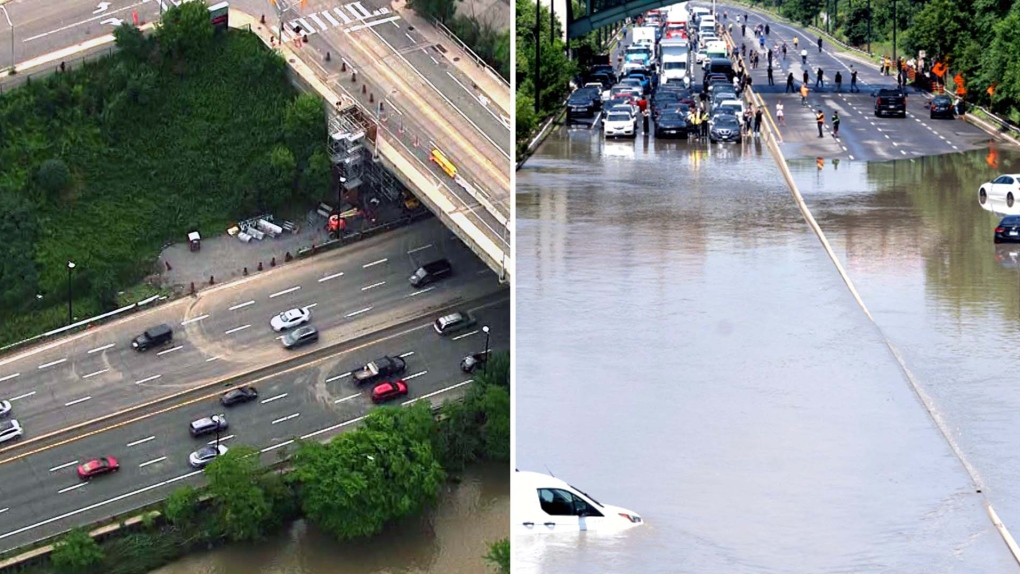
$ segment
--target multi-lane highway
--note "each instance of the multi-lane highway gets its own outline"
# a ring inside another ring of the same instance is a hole
[[[459,371],[459,359],[484,347],[480,325],[491,327],[490,347],[509,348],[509,294],[490,271],[434,219],[344,250],[330,253],[223,287],[0,361],[0,397],[13,399],[14,415],[26,429],[26,437],[0,454],[0,549],[8,549],[79,524],[127,510],[167,495],[166,481],[193,480],[186,456],[208,441],[189,438],[187,423],[206,415],[226,412],[230,426],[226,444],[248,444],[272,451],[299,437],[325,429],[337,430],[369,411],[368,388],[357,389],[350,380],[350,370],[385,354],[405,356],[410,400],[426,397],[438,401],[464,390],[470,377]],[[268,324],[270,316],[292,307],[309,307],[321,341],[296,351],[285,351]],[[430,329],[436,314],[452,307],[475,312],[480,328],[443,340]],[[439,257],[447,257],[454,265],[455,277],[419,291],[409,286],[407,276],[422,262]],[[143,354],[130,349],[130,338],[147,327],[164,321],[175,328],[174,342]],[[224,389],[221,379],[251,372],[231,384],[253,384],[260,392],[259,401],[225,410],[216,400]],[[82,486],[75,473],[75,464],[106,454],[120,459],[122,471]]]

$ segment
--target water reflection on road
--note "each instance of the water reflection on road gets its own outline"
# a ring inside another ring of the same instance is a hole
[[[190,556],[152,573],[157,574],[437,574],[486,572],[486,566],[482,557],[488,552],[488,543],[507,537],[509,518],[509,472],[506,465],[481,465],[469,469],[462,483],[445,491],[441,497],[436,510],[426,517],[405,522],[368,541],[339,543],[303,522],[298,522],[287,532],[262,543],[251,545],[231,545],[219,550]]]
[[[1016,572],[1016,565],[982,509],[983,499],[917,399],[882,335],[860,310],[796,208],[771,157],[756,145],[706,149],[687,143],[603,142],[586,132],[559,131],[517,175],[518,242],[516,387],[517,467],[551,471],[599,499],[641,512],[648,525],[613,538],[590,536],[514,540],[514,571],[565,574],[588,572]],[[843,164],[815,199],[865,202],[866,184],[851,181],[852,168]],[[924,291],[889,301],[891,307],[930,308]],[[898,236],[927,234],[900,212]],[[924,266],[916,252],[894,267]],[[797,176],[822,182],[821,174],[804,169]]]

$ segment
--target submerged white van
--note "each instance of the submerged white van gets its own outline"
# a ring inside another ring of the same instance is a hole
[[[513,530],[515,534],[592,531],[607,532],[621,531],[643,524],[642,518],[632,511],[619,507],[601,504],[589,495],[552,476],[534,472],[516,471],[512,477],[511,494]]]

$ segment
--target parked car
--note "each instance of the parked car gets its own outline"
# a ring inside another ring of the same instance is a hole
[[[254,387],[246,386],[228,391],[221,396],[220,401],[223,406],[231,406],[251,401],[258,398],[258,392]]]
[[[466,373],[472,373],[479,367],[484,365],[487,361],[489,355],[484,352],[469,355],[461,360],[460,365],[461,370]]]
[[[1020,242],[1020,216],[1016,215],[1005,215],[994,230],[994,243],[1015,242]]]
[[[305,325],[287,333],[282,339],[283,348],[290,349],[298,347],[318,341],[319,337],[318,331],[313,326]]]
[[[880,116],[884,114],[895,114],[905,118],[907,113],[906,110],[906,95],[898,89],[878,89],[872,94],[876,98],[875,103],[874,112],[875,116]]]
[[[2,443],[18,439],[23,436],[23,429],[16,418],[5,421],[0,421],[0,443]]]
[[[439,280],[451,276],[453,272],[451,263],[445,259],[440,259],[425,264],[418,268],[415,272],[409,279],[410,284],[416,288],[420,288]]]
[[[677,112],[671,111],[661,113],[655,124],[655,138],[662,138],[677,137],[688,138],[690,129],[685,116]]]
[[[0,417],[4,417],[11,413],[12,409],[12,405],[10,401],[2,400],[4,401],[0,401]]]
[[[132,347],[138,351],[142,352],[154,347],[159,346],[172,341],[173,335],[172,329],[167,324],[163,324],[149,328],[142,334],[136,337],[132,342]]]
[[[189,457],[189,463],[192,467],[202,469],[218,457],[227,453],[228,449],[225,445],[209,445],[191,453]]]
[[[408,388],[406,382],[402,380],[394,380],[381,383],[375,386],[372,391],[372,401],[375,403],[380,403],[395,399],[404,396],[408,395]]]
[[[996,200],[1005,200],[1006,206],[1012,208],[1016,198],[1020,196],[1020,174],[1004,174],[993,180],[982,184],[979,189],[979,201],[983,202],[989,199]]]
[[[279,332],[294,328],[309,322],[311,314],[309,309],[305,308],[295,308],[284,312],[272,318],[270,322],[271,326],[274,331]]]
[[[352,378],[355,384],[359,385],[369,383],[373,383],[392,376],[396,376],[402,374],[406,369],[406,363],[403,358],[397,357],[385,356],[368,363],[352,373]]]
[[[120,467],[119,462],[114,457],[108,456],[94,459],[78,466],[77,471],[78,475],[81,480],[89,480],[93,477],[118,471]]]
[[[930,119],[934,119],[937,117],[952,119],[955,117],[955,110],[952,99],[948,96],[944,95],[937,95],[932,100],[930,107]]]
[[[621,112],[612,112],[606,116],[604,124],[604,134],[606,138],[617,137],[625,137],[636,138],[636,119],[629,114]]]
[[[434,330],[441,336],[445,336],[471,328],[476,324],[475,318],[469,313],[465,311],[458,311],[439,317],[433,324]]]
[[[735,116],[724,114],[716,117],[709,132],[710,142],[739,142],[741,138],[741,130],[740,125]]]
[[[221,431],[225,431],[229,426],[226,418],[222,415],[214,415],[202,418],[192,422],[189,426],[189,431],[193,437],[198,437],[217,432],[217,430]]]

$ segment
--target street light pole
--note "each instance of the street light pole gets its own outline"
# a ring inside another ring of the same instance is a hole
[[[897,55],[897,9],[897,1],[893,0],[893,41],[892,45],[893,59],[893,63],[897,68],[899,74],[899,69]]]
[[[67,264],[68,272],[68,279],[67,283],[68,291],[68,325],[73,324],[72,301],[72,284],[71,280],[72,276],[72,272],[75,267],[75,263],[69,260]]]
[[[482,329],[486,336],[485,343],[485,348],[483,356],[485,360],[483,363],[483,372],[487,373],[487,367],[489,359],[489,327],[484,325]]]

